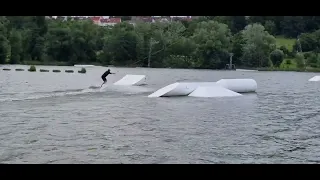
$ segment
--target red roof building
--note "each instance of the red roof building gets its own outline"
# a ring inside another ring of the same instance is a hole
[[[111,18],[107,19],[100,19],[100,22],[103,23],[121,23],[121,18]]]
[[[100,24],[100,22],[101,16],[96,16],[94,17],[90,17],[91,20],[96,24]]]

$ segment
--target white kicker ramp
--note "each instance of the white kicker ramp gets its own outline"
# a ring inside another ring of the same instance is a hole
[[[216,82],[188,82],[174,83],[162,88],[151,94],[147,97],[158,97],[181,96],[186,96],[190,94],[195,97],[218,97],[233,96],[240,95],[237,93],[242,93],[255,92],[257,89],[257,84],[255,80],[251,79],[222,79]]]
[[[138,85],[145,84],[146,82],[146,76],[144,75],[127,75],[123,77],[123,78],[113,84],[116,85],[120,85],[127,86]]]
[[[148,97],[160,97],[179,96],[186,96],[188,95],[196,89],[197,87],[202,86],[212,86],[216,84],[215,82],[183,82],[179,83],[177,82],[164,87],[149,95]]]
[[[320,76],[315,76],[311,78],[307,81],[317,82],[320,81]]]
[[[257,84],[255,80],[251,79],[222,79],[216,82],[216,84],[221,86],[232,91],[239,93],[244,93],[255,92],[257,89]]]
[[[242,95],[238,93],[222,87],[218,85],[214,86],[201,86],[197,88],[191,93],[187,96],[194,97],[233,97],[242,96]]]

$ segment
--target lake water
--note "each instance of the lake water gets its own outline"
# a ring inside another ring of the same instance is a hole
[[[320,163],[320,157],[320,83],[307,81],[317,73],[269,72],[247,72],[225,71],[158,69],[134,68],[109,68],[117,74],[108,76],[108,87],[104,93],[92,87],[101,85],[102,81],[99,76],[108,68],[102,67],[87,68],[87,74],[75,73],[71,74],[65,73],[65,69],[80,70],[74,67],[43,67],[37,66],[37,69],[61,69],[62,73],[54,73],[3,71],[4,67],[28,69],[28,66],[2,66],[0,72],[0,163]],[[254,78],[258,84],[257,94],[250,94],[240,97],[218,98],[193,98],[189,97],[169,98],[147,98],[148,95],[162,87],[177,81],[216,81],[224,78]],[[111,84],[127,74],[146,74],[148,85],[139,87],[118,87]]]

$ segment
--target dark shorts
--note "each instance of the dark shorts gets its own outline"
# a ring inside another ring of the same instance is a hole
[[[104,82],[106,81],[106,78],[107,77],[103,76],[101,77]]]

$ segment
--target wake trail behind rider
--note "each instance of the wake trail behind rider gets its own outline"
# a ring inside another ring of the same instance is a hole
[[[100,86],[103,87],[101,86],[107,82],[107,81],[106,77],[110,74],[114,74],[116,73],[111,73],[110,70],[109,68],[106,72],[105,71],[101,77],[103,81],[102,85]]]

